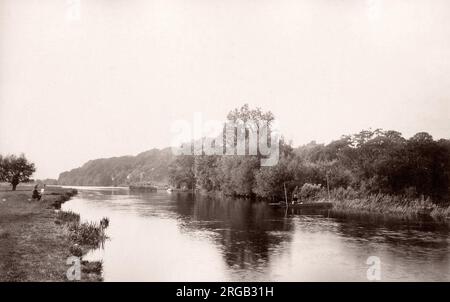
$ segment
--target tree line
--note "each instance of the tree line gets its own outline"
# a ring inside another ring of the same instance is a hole
[[[341,190],[350,191],[357,195],[376,194],[402,195],[413,198],[422,196],[431,198],[436,203],[448,202],[450,195],[450,140],[446,139],[434,140],[432,136],[425,132],[418,133],[408,139],[403,137],[401,133],[393,130],[369,129],[350,135],[344,135],[328,144],[318,144],[314,142],[295,148],[282,138],[279,143],[280,157],[277,165],[266,167],[260,167],[260,154],[249,156],[228,155],[224,156],[212,155],[180,155],[169,165],[169,181],[176,187],[196,188],[207,192],[220,191],[227,195],[268,199],[275,200],[284,197],[284,186],[290,193],[296,188],[307,188],[306,192],[319,189],[326,192]],[[273,120],[273,113],[250,108],[245,105],[230,112],[226,120],[260,118],[268,115]]]
[[[143,181],[148,182],[163,183],[167,183],[168,175],[168,169],[169,163],[174,159],[170,148],[166,148],[161,150],[157,149],[152,149],[141,153],[135,156],[124,156],[91,160],[80,167],[64,172],[59,175],[58,182],[59,185],[74,185],[83,186],[87,185],[96,186],[123,186]]]
[[[14,155],[10,155],[4,156],[0,155],[0,182],[5,182],[10,183],[14,192],[18,184],[22,182],[28,182],[32,180],[30,178],[35,171],[35,165],[29,162],[23,154],[19,156]]]

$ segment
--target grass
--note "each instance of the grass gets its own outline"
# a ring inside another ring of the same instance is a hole
[[[72,238],[73,232],[64,226],[70,224],[79,224],[79,216],[74,213],[54,210],[76,193],[71,190],[47,186],[46,192],[41,201],[31,200],[32,186],[19,185],[16,191],[11,191],[8,187],[0,186],[0,281],[67,281],[66,274],[68,267],[66,261],[73,253],[74,242]],[[82,273],[87,269],[90,273],[82,275],[82,281],[101,281],[101,263],[91,264],[85,263],[82,267]],[[95,270],[90,269],[85,266],[96,266]]]
[[[450,219],[450,206],[446,207],[437,207],[432,210],[431,215],[433,217],[439,219]]]
[[[103,266],[101,261],[94,262],[84,261],[84,260],[81,262],[82,266],[82,272],[85,274],[101,274],[103,267]]]
[[[381,194],[366,194],[368,195],[359,194],[352,190],[338,189],[336,190],[332,190],[330,196],[330,202],[334,202],[334,209],[339,211],[348,212],[364,212],[387,215],[392,215],[408,217],[427,216],[440,220],[444,220],[450,218],[450,206],[440,206],[435,204],[428,198],[413,198],[405,196]],[[326,192],[321,193],[321,201],[329,201]]]
[[[71,233],[71,240],[77,244],[82,245],[93,248],[97,248],[99,245],[103,244],[106,239],[107,238],[105,234],[104,229],[101,225],[94,222],[87,222],[82,224],[76,223],[69,223],[69,229]]]
[[[57,217],[58,220],[63,223],[79,223],[80,221],[80,216],[77,214],[70,211],[59,211]]]

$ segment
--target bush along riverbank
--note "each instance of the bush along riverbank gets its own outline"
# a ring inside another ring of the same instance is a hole
[[[71,255],[80,259],[81,269],[79,277],[81,281],[102,281],[102,274],[103,266],[101,261],[89,261],[81,260],[83,256],[92,249],[95,249],[103,245],[107,237],[105,233],[105,228],[109,225],[109,221],[107,218],[103,218],[100,223],[88,222],[80,223],[80,217],[78,214],[68,211],[59,211],[55,223],[63,226],[68,231],[70,238],[72,244],[69,249]],[[76,281],[77,276],[75,271],[73,271],[71,276],[65,276]]]
[[[305,183],[298,191],[299,202],[307,203],[322,202],[332,202],[334,211],[341,214],[357,214],[380,215],[384,216],[410,219],[419,218],[430,218],[442,222],[450,223],[450,206],[443,204],[437,204],[432,202],[430,198],[404,195],[392,195],[381,193],[376,194],[358,191],[351,188],[346,189],[342,188],[332,189],[328,192],[327,188],[319,184],[315,184]],[[222,191],[213,191],[197,190],[196,193],[205,196],[220,198],[228,197]],[[254,199],[264,202],[280,202],[284,204],[285,198],[281,196],[275,200],[256,198]],[[290,203],[290,198],[288,197]]]
[[[380,193],[376,194],[371,194],[358,192],[350,188],[345,189],[341,188],[330,190],[329,194],[325,188],[319,188],[317,192],[311,193],[307,198],[303,198],[304,201],[321,202],[332,202],[334,206],[333,210],[345,213],[367,213],[384,215],[406,217],[404,218],[430,217],[436,220],[444,221],[450,219],[450,206],[436,204],[432,202],[430,198],[422,197],[415,197],[404,195],[392,195]],[[302,199],[302,194],[299,195]]]
[[[75,213],[60,210],[62,204],[78,193],[76,190],[53,187],[47,187],[46,192],[41,201],[31,200],[32,186],[19,186],[17,191],[7,191],[0,189],[0,251],[0,281],[102,281],[102,262],[86,262],[81,258],[91,249],[101,246],[106,239],[105,230],[109,224],[109,220],[105,218],[99,223],[81,223],[79,215]]]

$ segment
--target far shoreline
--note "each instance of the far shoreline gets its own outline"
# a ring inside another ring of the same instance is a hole
[[[450,206],[444,207],[432,203],[429,199],[423,198],[410,198],[402,196],[379,194],[373,194],[361,197],[354,198],[336,197],[340,193],[334,191],[330,197],[325,197],[326,193],[321,192],[319,197],[302,200],[305,202],[332,202],[334,207],[330,210],[345,214],[354,214],[384,216],[395,218],[416,219],[429,218],[441,222],[450,223]],[[270,200],[266,199],[237,196],[230,196],[226,195],[221,191],[212,191],[208,192],[200,189],[194,190],[174,191],[169,194],[197,194],[200,196],[209,196],[219,198],[249,199],[255,202],[261,202],[270,203]],[[60,187],[70,189],[70,188],[91,190],[98,189],[121,189],[128,190],[128,186],[96,186],[60,185]],[[167,190],[158,188],[157,192],[162,192]],[[279,201],[285,201],[280,198]]]

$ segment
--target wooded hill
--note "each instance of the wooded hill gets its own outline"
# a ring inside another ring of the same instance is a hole
[[[109,158],[97,159],[89,161],[81,167],[59,174],[58,184],[63,185],[73,185],[108,186],[114,186],[127,185],[128,183],[141,181],[149,181],[158,183],[163,182],[167,183],[168,179],[168,168],[173,159],[171,148],[166,148],[161,150],[157,149],[152,149],[134,156],[125,156]]]

